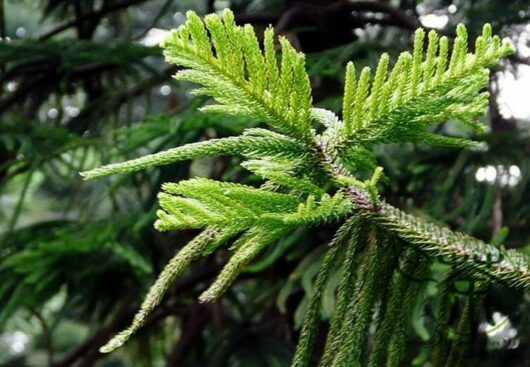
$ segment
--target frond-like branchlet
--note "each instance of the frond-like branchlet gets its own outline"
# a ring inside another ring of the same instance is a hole
[[[386,362],[383,366],[396,367],[402,366],[406,351],[407,330],[413,309],[416,304],[420,291],[424,285],[419,279],[425,278],[425,273],[428,271],[430,262],[428,257],[420,255],[417,260],[416,267],[409,273],[403,275],[410,277],[402,298],[400,308],[397,313],[393,327],[393,332],[388,345],[388,354]]]
[[[264,51],[261,50],[253,28],[248,25],[243,27],[235,25],[233,12],[225,9],[222,19],[213,14],[205,16],[204,23],[193,11],[187,12],[187,22],[178,29],[171,32],[162,45],[167,61],[186,68],[175,75],[177,79],[190,81],[201,85],[194,93],[213,97],[219,104],[205,106],[203,110],[248,117],[264,122],[277,130],[310,144],[313,138],[311,127],[311,111],[312,105],[310,85],[304,65],[304,55],[296,51],[285,38],[280,37],[281,53],[280,65],[278,66],[274,49],[274,35],[271,27],[265,32]]]
[[[157,212],[158,218],[155,224],[157,229],[162,230],[196,228],[204,228],[208,226],[215,226],[236,225],[243,229],[251,227],[266,214],[283,213],[289,213],[297,210],[300,201],[295,197],[285,194],[264,191],[248,186],[198,178],[181,182],[177,184],[169,183],[163,186],[164,191],[159,194],[161,209]]]
[[[336,341],[339,345],[332,366],[337,367],[361,366],[361,360],[376,305],[383,295],[373,290],[383,289],[390,278],[396,263],[398,248],[389,246],[388,237],[376,232],[373,227],[367,235],[368,246],[357,275],[354,296],[348,306],[341,330]]]
[[[477,38],[475,54],[467,54],[467,31],[461,23],[457,28],[457,34],[450,59],[448,59],[448,40],[443,36],[440,40],[434,31],[429,32],[426,56],[423,52],[425,33],[421,28],[416,32],[413,53],[403,53],[399,58],[392,72],[387,75],[388,55],[384,54],[381,58],[373,81],[370,86],[370,71],[365,67],[356,85],[355,80],[353,64],[347,66],[343,111],[344,126],[334,137],[338,146],[347,146],[353,144],[412,141],[439,145],[466,146],[474,144],[468,140],[437,136],[427,131],[426,127],[432,123],[452,119],[459,121],[480,131],[483,127],[473,122],[474,118],[484,113],[487,102],[487,94],[478,92],[488,83],[488,72],[486,68],[498,63],[499,59],[515,52],[512,44],[508,42],[501,43],[498,36],[491,37],[491,27],[486,24],[482,36]]]
[[[333,361],[337,352],[340,347],[340,342],[339,337],[349,304],[354,296],[354,292],[356,275],[356,258],[362,244],[360,240],[362,230],[364,226],[361,216],[354,216],[349,220],[352,221],[350,232],[348,239],[346,252],[342,266],[341,273],[341,277],[337,292],[336,301],[336,306],[332,316],[324,350],[319,366],[324,367],[329,367]]]
[[[404,300],[408,290],[414,277],[413,275],[419,264],[422,256],[414,249],[407,249],[400,261],[399,267],[394,273],[388,291],[388,295],[384,306],[379,309],[376,325],[377,330],[372,348],[368,365],[370,367],[377,367],[385,365],[388,351],[393,335],[396,334],[396,323],[402,313],[406,312],[404,305]]]
[[[357,88],[355,71],[355,67],[352,62],[348,62],[346,69],[345,81],[343,101],[342,112],[343,116],[342,117],[344,122],[346,126],[353,127],[353,107],[355,104],[355,99]]]
[[[380,224],[432,258],[436,258],[442,262],[449,263],[473,276],[481,278],[485,277],[515,287],[526,289],[530,288],[530,260],[527,255],[513,250],[507,250],[502,247],[495,247],[467,235],[444,228],[405,213],[387,204],[383,204],[380,211],[373,216]]]
[[[150,289],[138,312],[134,317],[131,326],[115,336],[99,350],[103,353],[108,353],[118,348],[130,338],[146,321],[148,316],[152,311],[160,302],[162,298],[174,280],[186,270],[191,263],[201,255],[206,246],[213,242],[227,239],[218,229],[211,228],[205,230],[178,252],[169,262],[163,270],[154,284]]]
[[[199,300],[202,302],[212,302],[218,299],[227,290],[237,277],[252,260],[269,245],[283,235],[290,228],[286,227],[269,225],[261,227],[255,227],[251,229],[235,242],[235,246],[237,250],[224,267],[213,284],[204,292],[200,295]]]
[[[354,216],[344,223],[337,232],[331,243],[320,268],[315,285],[304,320],[296,350],[291,367],[306,367],[309,361],[316,334],[319,319],[319,314],[321,303],[321,298],[337,258],[342,250],[344,245],[355,248],[357,244],[355,242],[351,245],[351,234],[357,232],[359,220],[358,216]],[[349,248],[350,256],[346,258],[347,262],[351,261],[353,254]]]
[[[80,174],[85,179],[92,179],[112,174],[119,174],[135,172],[152,167],[171,164],[179,161],[196,159],[208,156],[230,155],[261,156],[295,157],[299,158],[304,155],[304,147],[292,139],[280,134],[260,129],[249,129],[241,136],[218,139],[214,139],[190,144],[120,163],[106,165]]]
[[[296,212],[288,213],[284,215],[270,214],[266,214],[264,218],[277,220],[289,225],[310,225],[328,223],[342,218],[351,213],[354,208],[350,200],[349,200],[341,193],[339,192],[332,196],[325,194],[318,198],[310,195],[304,203],[300,203]]]
[[[330,196],[326,194],[316,198],[311,195],[304,201],[295,196],[261,190],[248,186],[229,183],[223,183],[211,180],[199,178],[181,182],[177,184],[170,183],[164,185],[164,191],[159,194],[161,209],[157,211],[158,219],[155,224],[156,228],[162,231],[173,229],[202,228],[210,226],[220,227],[228,225],[236,226],[242,230],[262,224],[273,223],[291,227],[296,225],[325,223],[336,220],[348,214],[353,208],[351,202],[340,193]]]
[[[465,355],[468,349],[469,341],[472,335],[474,325],[477,319],[477,315],[484,295],[485,283],[478,282],[477,284],[472,284],[470,288],[470,294],[466,296],[457,326],[450,350],[446,360],[445,367],[459,367],[463,366]]]
[[[322,196],[325,192],[307,177],[300,178],[296,177],[297,166],[299,166],[298,162],[290,160],[283,160],[279,158],[272,159],[268,157],[267,158],[258,160],[249,160],[242,163],[242,166],[264,179],[268,181],[269,184],[273,184],[287,189],[294,194],[309,194],[317,196]]]
[[[434,319],[435,323],[434,327],[433,344],[433,348],[431,352],[431,362],[434,367],[442,367],[445,365],[445,361],[449,353],[449,333],[452,302],[451,301],[452,295],[451,291],[455,283],[454,275],[458,273],[454,271],[449,271],[442,281],[439,283],[437,293],[435,308]]]

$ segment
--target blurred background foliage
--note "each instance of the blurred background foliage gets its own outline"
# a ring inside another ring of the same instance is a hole
[[[52,366],[56,367],[109,366],[288,366],[322,254],[334,228],[301,228],[280,241],[251,266],[219,304],[197,304],[196,297],[218,271],[227,252],[199,261],[173,287],[141,331],[129,344],[109,356],[97,351],[114,333],[127,325],[162,266],[194,233],[157,233],[152,226],[160,183],[199,176],[259,185],[258,179],[242,169],[236,159],[205,159],[92,182],[82,182],[77,172],[106,163],[120,161],[191,142],[240,133],[245,126],[260,123],[198,113],[196,108],[209,101],[189,95],[189,85],[171,80],[175,68],[164,63],[158,43],[167,31],[183,23],[186,9],[203,14],[231,7],[239,23],[250,23],[260,30],[271,24],[307,56],[315,104],[339,112],[345,62],[352,60],[358,65],[373,65],[383,50],[394,56],[411,46],[411,33],[419,24],[450,36],[458,22],[466,23],[473,39],[486,21],[492,23],[495,32],[512,39],[519,51],[492,73],[490,82],[491,104],[483,122],[489,127],[483,136],[473,136],[484,143],[484,149],[472,151],[426,147],[419,145],[378,147],[378,158],[389,179],[382,188],[385,199],[403,208],[491,242],[530,253],[530,142],[529,138],[530,110],[530,1],[478,0],[305,1],[279,0],[0,0],[0,366]],[[485,297],[466,365],[499,366],[530,366],[530,295],[494,287]],[[435,264],[432,279],[423,279],[424,293],[409,331],[409,359],[414,366],[424,366],[432,338],[432,301],[438,290],[444,264]],[[455,323],[466,281],[460,278],[453,286],[451,326]],[[335,279],[325,293],[322,312],[328,318],[334,306]],[[470,135],[448,122],[440,127],[454,134]]]

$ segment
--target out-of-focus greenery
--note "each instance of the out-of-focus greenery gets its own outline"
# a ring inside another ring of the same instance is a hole
[[[411,31],[418,24],[441,26],[440,33],[450,32],[459,21],[465,23],[474,37],[484,22],[492,22],[495,32],[513,39],[516,45],[525,46],[530,15],[530,1],[478,0],[381,1],[382,6],[362,5],[349,17],[343,2],[305,1],[302,6],[291,1],[50,0],[28,1],[0,0],[0,86],[0,366],[288,366],[324,249],[335,228],[298,229],[255,262],[219,303],[200,305],[195,301],[228,257],[228,251],[198,262],[177,282],[144,327],[125,347],[110,355],[101,355],[97,349],[129,322],[150,285],[168,259],[195,234],[188,231],[161,234],[152,228],[161,183],[199,176],[257,185],[261,182],[238,165],[237,159],[203,159],[98,181],[82,182],[77,172],[196,141],[239,134],[244,128],[260,122],[199,113],[196,109],[210,101],[190,96],[190,85],[170,79],[176,69],[164,63],[157,44],[163,31],[182,24],[185,10],[192,9],[202,14],[229,6],[236,14],[236,20],[263,27],[270,23],[306,53],[316,105],[339,111],[344,68],[347,61],[373,66],[383,50],[393,56],[410,47]],[[530,59],[522,46],[518,54],[504,63],[490,79],[491,105],[486,119],[487,133],[473,138],[485,142],[486,149],[470,151],[409,145],[380,148],[378,155],[389,181],[382,186],[385,200],[480,238],[530,253],[530,212],[528,119],[510,116],[497,98],[505,75],[523,73]],[[494,288],[486,294],[469,350],[467,365],[500,366],[524,366],[530,355],[530,301],[525,294]],[[409,333],[409,360],[421,367],[430,348],[434,296],[440,289],[444,264],[435,264],[432,279],[420,280],[425,288],[423,306],[416,307]],[[450,325],[454,326],[466,289],[465,278],[452,288]],[[324,293],[324,319],[330,316],[335,299],[333,286]],[[455,132],[451,120],[440,128]]]

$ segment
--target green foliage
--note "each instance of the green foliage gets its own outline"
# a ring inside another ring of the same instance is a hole
[[[358,234],[351,236],[351,232],[359,229],[359,218],[354,216],[343,224],[336,234],[330,245],[331,249],[326,254],[319,271],[316,282],[306,314],[292,365],[295,366],[303,366],[307,365],[311,356],[311,351],[314,341],[319,319],[319,311],[321,304],[321,299],[332,270],[335,265],[339,252],[343,250],[343,246],[348,245],[348,254],[346,264],[350,264],[349,260],[353,259],[353,251],[356,246],[355,240]],[[341,282],[341,287],[346,287],[350,282]],[[338,304],[341,305],[345,303],[339,301]]]
[[[252,187],[203,179],[193,179],[176,184],[166,184],[163,189],[165,193],[159,193],[159,199],[162,209],[157,212],[159,218],[154,226],[160,230],[192,228],[203,228],[207,226],[223,227],[230,226],[242,230],[247,228],[272,225],[279,226],[292,226],[302,224],[317,224],[341,217],[349,213],[352,208],[351,204],[339,193],[331,197],[325,193],[316,202],[314,196],[308,196],[305,203],[293,196],[261,190]]]
[[[232,12],[226,11],[222,20],[214,14],[205,17],[204,22],[193,12],[188,12],[186,25],[172,32],[162,45],[166,58],[170,62],[188,68],[175,74],[177,79],[191,81],[203,86],[194,93],[214,97],[220,104],[206,106],[202,110],[248,117],[264,122],[284,133],[308,142],[312,139],[310,120],[311,116],[311,99],[309,79],[304,69],[304,56],[295,51],[285,38],[280,39],[282,55],[279,67],[276,58],[272,29],[268,29],[264,35],[264,52],[261,53],[257,38],[252,27],[248,25],[243,27],[236,26]],[[207,31],[213,44],[212,49]]]
[[[122,66],[131,69],[129,62],[131,58],[139,60],[147,56],[157,56],[161,51],[156,47],[148,47],[135,44],[126,43],[116,44],[102,44],[90,42],[79,42],[73,43],[68,40],[60,41],[44,41],[37,44],[28,42],[11,44],[9,43],[0,43],[0,62],[18,62],[23,61],[27,63],[36,62],[52,58],[57,58],[60,62],[58,69],[62,72],[75,72],[76,68],[85,66],[87,64],[97,62],[103,58],[108,60],[114,66]]]
[[[144,301],[139,312],[135,316],[131,326],[116,336],[105,346],[101,348],[101,352],[109,352],[119,347],[138,329],[142,326],[146,318],[160,302],[162,298],[174,279],[181,274],[190,264],[194,260],[200,255],[204,249],[213,239],[213,237],[218,233],[214,230],[205,230],[185,247],[174,257],[170,261],[159,276],[156,282],[149,292]]]
[[[334,136],[338,145],[345,145],[344,149],[348,149],[351,140],[359,144],[366,144],[410,141],[438,145],[461,146],[472,146],[476,143],[460,139],[436,135],[424,129],[434,122],[454,119],[472,127],[478,131],[482,131],[483,127],[475,122],[472,118],[482,115],[488,101],[488,92],[479,93],[487,83],[489,73],[485,68],[495,65],[499,59],[513,53],[513,46],[509,43],[501,43],[498,36],[492,36],[490,25],[485,25],[482,35],[475,40],[475,54],[467,54],[467,31],[461,23],[457,29],[457,33],[451,57],[447,59],[448,41],[446,37],[439,38],[435,31],[429,31],[427,52],[424,60],[423,55],[425,33],[423,29],[416,30],[413,54],[405,52],[400,55],[392,71],[387,73],[389,57],[385,54],[380,58],[372,84],[370,69],[366,66],[362,71],[357,83],[355,79],[355,69],[351,62],[347,67],[343,106],[343,126]]]
[[[130,282],[138,286],[137,279],[149,276],[153,269],[139,251],[129,244],[129,240],[120,233],[122,229],[103,221],[95,221],[89,225],[72,222],[48,221],[42,228],[32,226],[11,236],[3,242],[3,249],[12,255],[5,258],[0,267],[0,274],[4,281],[0,287],[0,299],[3,305],[0,314],[0,325],[4,325],[13,315],[16,310],[21,304],[29,309],[33,309],[47,302],[64,288],[69,294],[70,302],[80,303],[92,294],[104,299],[103,295],[124,296],[124,284],[117,284],[111,280],[105,279],[105,274],[118,274],[122,272],[129,274]],[[83,308],[91,312],[95,304],[84,302]],[[21,251],[15,251],[17,244],[21,243],[30,244]],[[101,304],[97,307],[105,308],[109,306]],[[99,264],[98,269],[94,269],[94,263]],[[125,227],[132,224],[126,221]],[[68,266],[59,266],[65,262]],[[100,286],[105,282],[105,287]]]
[[[112,164],[81,173],[84,179],[91,179],[117,173],[122,173],[135,172],[146,168],[174,163],[179,161],[226,154],[241,154],[249,157],[260,156],[264,156],[293,157],[299,154],[303,153],[302,147],[292,139],[285,136],[261,129],[247,129],[242,136],[220,139],[214,139],[202,142],[194,143],[160,152],[122,163]]]
[[[377,143],[412,142],[459,147],[475,146],[475,142],[433,133],[429,128],[432,123],[454,119],[481,131],[474,119],[485,111],[488,95],[480,92],[488,80],[488,69],[513,51],[513,46],[492,35],[488,24],[475,42],[475,53],[467,53],[467,29],[459,24],[451,55],[448,40],[431,30],[424,58],[424,30],[416,31],[413,53],[402,53],[391,72],[389,55],[382,55],[372,80],[370,69],[364,68],[357,79],[353,64],[347,65],[342,120],[332,112],[312,107],[311,92],[302,54],[298,52],[283,38],[279,38],[281,53],[277,59],[273,30],[268,28],[263,35],[263,51],[251,26],[236,26],[232,12],[226,9],[222,18],[211,14],[202,19],[188,11],[186,24],[171,33],[163,43],[166,60],[182,68],[175,78],[199,84],[194,93],[213,97],[218,104],[208,104],[201,110],[254,119],[271,127],[275,132],[255,128],[246,130],[242,135],[190,144],[123,163],[113,164],[82,173],[84,178],[93,178],[115,173],[133,172],[150,167],[207,156],[240,155],[246,160],[241,164],[264,180],[260,188],[199,178],[165,185],[159,196],[157,230],[198,229],[204,230],[170,261],[148,293],[131,326],[100,349],[108,353],[120,346],[140,327],[159,302],[173,280],[200,256],[207,255],[232,239],[233,254],[213,283],[198,299],[203,303],[217,300],[257,256],[297,226],[344,222],[324,257],[308,306],[293,366],[307,366],[318,325],[322,295],[337,262],[341,261],[337,300],[321,366],[360,366],[364,364],[398,366],[404,360],[406,327],[422,286],[413,279],[429,273],[429,263],[439,259],[483,282],[495,281],[528,290],[530,259],[521,253],[490,245],[406,214],[379,199],[377,185],[383,174],[370,149]],[[457,329],[468,329],[474,301],[469,301]],[[372,321],[376,312],[375,348],[367,350]],[[462,363],[462,351],[452,346],[454,364]],[[353,161],[355,174],[347,168]]]

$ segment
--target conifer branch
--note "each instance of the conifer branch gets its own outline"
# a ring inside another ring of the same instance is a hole
[[[222,20],[216,15],[212,14],[205,17],[204,22],[192,11],[188,11],[186,24],[173,31],[162,44],[167,61],[188,68],[175,74],[177,79],[191,81],[203,86],[194,92],[211,96],[220,104],[207,106],[203,110],[232,115],[246,116],[265,122],[281,132],[311,144],[313,137],[311,126],[311,93],[309,79],[304,67],[304,55],[295,51],[285,38],[281,37],[280,42],[282,52],[279,66],[274,48],[274,34],[271,28],[266,30],[264,36],[264,51],[261,51],[255,34],[250,24],[243,27],[235,25],[233,12],[225,9]]]
[[[249,160],[242,163],[242,166],[264,179],[267,180],[268,184],[272,184],[289,189],[293,193],[302,195],[304,194],[308,194],[316,196],[322,196],[325,192],[308,177],[298,178],[296,175],[297,168],[304,164],[295,161],[283,160],[280,158],[273,159],[267,158],[263,159]]]
[[[285,227],[279,227],[265,226],[263,227],[255,227],[247,232],[236,242],[235,246],[237,250],[222,270],[213,284],[204,292],[199,297],[200,302],[212,302],[218,299],[231,285],[247,264],[249,264],[265,247],[269,245],[280,237],[289,229]]]
[[[358,245],[354,242],[351,246],[346,242],[350,242],[351,231],[358,230],[359,219],[358,216],[353,216],[341,226],[330,244],[319,271],[313,293],[311,297],[309,305],[304,318],[304,321],[291,367],[302,367],[307,366],[311,355],[311,352],[315,337],[316,329],[318,325],[321,302],[321,298],[337,258],[344,245],[347,244],[353,249]],[[350,253],[350,259],[353,258],[353,253]],[[343,283],[343,288],[347,285]]]
[[[530,288],[530,258],[526,255],[517,251],[493,246],[461,233],[452,231],[447,228],[441,227],[405,213],[387,204],[383,204],[380,211],[374,214],[373,218],[386,228],[429,256],[450,264],[473,276],[481,278],[485,277],[498,282],[514,287],[524,289]]]
[[[411,273],[402,275],[406,277],[411,275],[412,280],[402,280],[409,283],[404,292],[401,301],[400,310],[395,310],[397,316],[395,319],[394,329],[388,345],[388,354],[386,362],[383,365],[391,367],[398,367],[402,365],[406,353],[407,329],[408,326],[407,321],[409,320],[414,307],[417,301],[419,292],[424,284],[416,280],[424,275],[429,268],[429,259],[422,256],[417,261],[415,269],[411,269]]]
[[[423,59],[424,32],[421,28],[416,32],[413,53],[402,53],[391,73],[387,76],[388,55],[384,54],[380,60],[375,74],[374,81],[370,83],[371,73],[367,67],[362,70],[358,83],[355,82],[355,70],[352,64],[347,65],[345,89],[343,104],[343,128],[335,135],[335,144],[341,148],[356,144],[366,144],[411,141],[440,145],[459,146],[470,146],[475,144],[467,140],[433,135],[427,131],[426,127],[434,122],[455,119],[481,132],[482,127],[473,122],[473,118],[483,114],[487,103],[487,94],[478,92],[488,83],[488,72],[486,68],[493,66],[502,58],[514,52],[513,44],[506,42],[501,42],[498,36],[491,36],[491,26],[485,25],[482,36],[477,38],[475,54],[467,54],[467,31],[461,23],[457,28],[457,33],[451,57],[447,60],[448,42],[444,36],[440,40],[434,31],[429,32],[426,58]]]
[[[377,330],[368,365],[370,367],[377,367],[385,365],[386,358],[388,353],[389,346],[393,336],[396,332],[396,322],[404,310],[403,304],[407,291],[411,285],[411,278],[421,259],[418,255],[418,252],[413,249],[408,249],[402,258],[399,266],[393,274],[389,289],[388,299],[384,307],[380,308],[376,322]]]
[[[284,157],[301,157],[304,153],[304,148],[292,139],[282,135],[261,129],[247,129],[242,136],[208,140],[203,142],[193,143],[153,154],[143,156],[139,158],[120,163],[111,164],[80,173],[84,179],[92,179],[114,174],[119,174],[136,172],[147,168],[171,164],[179,161],[196,159],[209,156],[228,155],[235,155],[239,154],[249,156],[259,156],[266,155]]]
[[[161,209],[157,211],[158,219],[155,224],[156,228],[162,231],[173,229],[198,228],[204,228],[210,226],[220,227],[230,225],[245,229],[255,226],[270,224],[289,226],[324,223],[336,220],[350,213],[354,206],[340,192],[332,196],[324,194],[320,197],[308,196],[306,200],[302,201],[296,196],[285,194],[265,191],[248,186],[229,183],[224,183],[200,178],[185,181],[175,184],[170,183],[163,186],[164,191],[159,194]]]
[[[382,295],[373,290],[382,289],[389,280],[395,265],[396,255],[402,249],[389,247],[388,238],[383,236],[372,227],[367,236],[367,249],[362,262],[358,270],[354,295],[348,306],[338,339],[339,345],[332,366],[338,367],[361,366],[361,359],[375,307]]]
[[[435,309],[435,326],[433,340],[433,348],[431,354],[431,359],[433,367],[443,367],[446,359],[449,353],[449,331],[451,304],[451,292],[454,282],[454,271],[449,271],[448,273],[441,282],[438,287],[438,294]]]
[[[354,293],[356,274],[355,268],[356,264],[356,257],[361,247],[361,232],[364,228],[363,222],[363,218],[359,216],[355,216],[351,219],[356,221],[351,224],[351,233],[348,238],[347,248],[342,267],[341,279],[339,285],[336,298],[336,307],[330,322],[330,327],[327,336],[324,352],[319,365],[321,367],[329,367],[333,361],[340,346],[340,334],[350,302],[355,295]]]
[[[165,293],[174,280],[197,258],[200,256],[205,247],[217,238],[219,231],[215,229],[207,229],[200,234],[177,253],[169,262],[161,273],[156,281],[149,291],[141,306],[139,312],[135,315],[131,326],[118,334],[99,350],[103,353],[108,353],[118,348],[130,338],[138,329],[142,327],[147,317],[160,302]]]
[[[218,103],[205,106],[206,111],[247,117],[266,124],[274,130],[248,129],[240,136],[194,143],[122,163],[113,164],[82,173],[86,180],[115,173],[125,173],[184,160],[225,154],[244,156],[243,166],[264,180],[260,188],[205,179],[193,179],[177,183],[165,183],[159,197],[160,208],[155,226],[160,231],[189,228],[204,230],[171,260],[149,292],[131,326],[111,340],[101,351],[109,352],[120,346],[143,324],[146,317],[160,301],[172,281],[196,258],[209,254],[235,236],[233,254],[215,281],[200,297],[201,302],[215,301],[223,294],[250,262],[282,236],[297,227],[344,221],[324,259],[308,309],[293,364],[297,367],[307,366],[316,332],[322,293],[337,260],[343,260],[337,302],[321,363],[322,367],[360,365],[375,309],[379,306],[375,346],[370,357],[370,366],[402,364],[405,339],[402,335],[421,286],[395,270],[404,244],[410,246],[402,263],[403,270],[416,274],[427,271],[429,261],[437,259],[480,280],[493,280],[524,289],[530,288],[530,259],[524,254],[491,245],[409,215],[379,199],[377,184],[383,174],[370,148],[377,143],[410,141],[452,146],[470,146],[476,143],[463,139],[438,135],[427,130],[433,122],[455,119],[478,131],[482,128],[474,119],[484,112],[489,96],[480,92],[488,80],[488,69],[513,51],[513,46],[492,35],[488,24],[477,39],[474,53],[468,53],[466,28],[460,24],[451,51],[447,39],[431,31],[427,36],[428,44],[424,55],[425,31],[417,30],[412,53],[402,53],[391,71],[389,55],[383,54],[373,74],[367,66],[357,76],[353,63],[347,63],[342,121],[331,111],[312,107],[309,79],[304,67],[304,55],[295,51],[285,38],[280,38],[281,55],[277,58],[272,28],[265,31],[261,47],[251,26],[236,26],[232,12],[226,9],[221,18],[209,14],[203,21],[193,12],[187,12],[188,21],[163,42],[166,60],[183,68],[175,78],[199,84],[194,93],[212,97]],[[351,163],[357,169],[369,169],[373,177],[363,181],[349,169]],[[363,230],[370,225],[367,249],[361,253]],[[319,136],[313,128],[314,121],[325,127]],[[461,361],[461,352],[453,347],[454,361]],[[419,249],[426,257],[414,258]],[[390,335],[396,327],[401,335]],[[443,320],[448,316],[441,312],[438,319]],[[356,268],[359,256],[363,263]],[[469,323],[463,318],[462,328]],[[388,344],[388,353],[381,349]]]
[[[456,328],[454,337],[451,348],[446,360],[445,367],[458,367],[463,366],[465,354],[468,350],[468,344],[473,332],[472,328],[477,319],[477,315],[483,295],[483,291],[485,287],[485,283],[479,283],[471,285],[471,293],[467,295],[463,305],[463,308]]]

